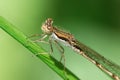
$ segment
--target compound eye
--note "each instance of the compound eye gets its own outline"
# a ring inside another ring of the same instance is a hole
[[[47,26],[47,29],[52,32],[53,31],[53,27],[51,26]]]
[[[47,29],[50,30],[51,30],[51,26],[47,26]]]

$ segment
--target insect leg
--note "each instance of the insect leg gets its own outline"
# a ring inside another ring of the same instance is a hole
[[[56,45],[61,54],[60,62],[62,62],[62,58],[63,59],[64,71],[65,69],[65,59],[64,52],[64,48],[55,40]]]
[[[44,40],[48,35],[44,34],[41,38],[34,41],[32,42],[41,42],[49,44],[48,42]]]
[[[54,52],[53,51],[52,40],[50,36],[49,41],[50,47],[50,51],[51,49],[50,54]]]
[[[68,79],[67,74],[65,70],[65,61],[64,48],[55,40],[56,45],[61,54],[60,62],[62,62],[62,58],[63,60],[64,70],[64,74],[66,78],[66,80]]]
[[[30,36],[27,38],[31,38],[39,36],[43,36],[45,34],[34,34]]]

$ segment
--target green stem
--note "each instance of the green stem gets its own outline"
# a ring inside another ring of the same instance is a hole
[[[47,52],[41,47],[31,41],[32,40],[27,39],[27,37],[22,33],[24,32],[22,32],[9,22],[2,17],[0,15],[0,27],[15,39],[25,47],[29,50],[45,63],[54,71],[65,80],[66,80],[66,76],[67,78],[67,80],[81,80],[79,78],[66,68],[65,72],[67,73],[65,77],[64,70],[63,71],[64,67],[59,61],[58,61],[54,58],[48,54],[42,54]],[[35,54],[40,54],[38,55]]]

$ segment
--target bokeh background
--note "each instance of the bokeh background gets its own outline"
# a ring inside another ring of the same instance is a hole
[[[30,0],[0,0],[0,16],[2,16],[5,18],[17,27],[28,36],[33,35],[31,34],[41,33],[41,29],[40,28],[42,23],[49,17],[53,18],[54,20],[54,25],[66,30],[65,31],[71,32],[71,33],[80,41],[94,50],[98,52],[105,57],[116,63],[120,65],[120,1],[118,0]],[[1,29],[0,30],[0,80],[62,80],[62,78],[60,77],[45,64],[40,60],[34,56],[34,55],[15,40],[5,32]],[[74,52],[70,48],[64,47],[65,49],[66,63],[66,67],[67,67],[74,73],[83,80],[112,80],[111,78],[106,75],[94,65],[90,62]],[[60,56],[60,54],[56,49],[54,46],[54,50],[53,56],[57,59],[59,60]],[[47,46],[46,44],[42,44],[43,46]]]

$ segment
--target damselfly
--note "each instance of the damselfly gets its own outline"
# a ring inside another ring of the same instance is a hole
[[[52,25],[53,24],[53,20],[50,18],[48,18],[42,26],[41,28],[43,32],[42,37],[43,38],[39,38],[41,39],[34,41],[37,42],[45,42],[44,40],[47,36],[49,37],[49,41],[51,49],[51,50],[53,53],[52,42],[55,42],[59,48],[58,48],[61,53],[62,53],[61,57],[61,61],[63,57],[64,61],[65,62],[64,54],[64,50],[62,46],[58,43],[61,43],[65,45],[66,46],[70,47],[79,54],[81,55],[90,61],[103,71],[113,78],[115,80],[120,80],[120,67],[117,65],[106,59],[102,56],[96,52],[84,45],[76,40],[72,34],[65,32],[57,28]]]

